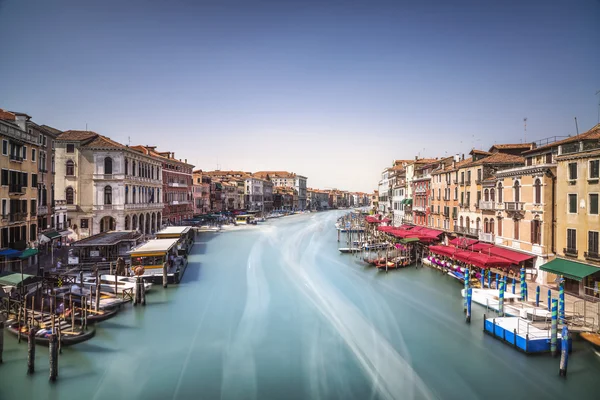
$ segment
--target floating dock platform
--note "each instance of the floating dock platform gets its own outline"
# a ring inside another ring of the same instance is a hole
[[[550,334],[550,330],[540,328],[518,317],[498,317],[484,319],[484,332],[511,345],[517,349],[528,354],[550,352],[551,339]],[[561,330],[559,326],[557,334],[557,348],[560,352],[561,344]],[[572,348],[572,341],[570,338],[569,343],[569,352]]]

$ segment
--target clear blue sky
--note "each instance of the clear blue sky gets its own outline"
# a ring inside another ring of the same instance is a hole
[[[36,122],[64,129],[90,129],[125,143],[156,145],[204,169],[238,169],[246,170],[283,169],[307,175],[310,187],[333,187],[369,191],[375,188],[381,172],[393,159],[468,153],[472,147],[487,148],[495,142],[522,142],[524,135],[523,118],[528,117],[527,140],[575,133],[574,116],[578,117],[580,133],[597,123],[598,97],[593,94],[600,89],[600,0],[544,1],[310,1],[187,1],[183,0],[71,1],[0,0],[0,36],[2,44],[0,107],[29,113]]]

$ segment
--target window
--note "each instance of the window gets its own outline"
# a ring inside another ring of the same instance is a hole
[[[479,205],[479,203],[481,200],[481,191],[477,191],[477,205]]]
[[[2,169],[1,172],[1,185],[4,186],[5,186],[9,185],[9,170],[5,169]]]
[[[74,163],[72,160],[68,160],[66,163],[66,175],[69,176],[73,176],[75,175],[74,168]]]
[[[568,194],[568,205],[569,213],[576,214],[577,212],[577,194]]]
[[[4,155],[8,155],[8,141],[6,140],[2,140],[2,154]]]
[[[37,225],[35,224],[31,224],[30,227],[30,241],[35,241],[37,238]]]
[[[552,163],[552,153],[547,153],[545,156],[545,163],[550,164]]]
[[[589,214],[593,215],[597,215],[599,214],[599,210],[598,203],[599,196],[596,192],[595,194],[590,194],[589,197]]]
[[[464,172],[461,172],[461,184],[464,184],[465,179],[465,175]]]
[[[520,202],[520,183],[517,181],[515,181],[513,189],[514,189],[514,201],[516,202]]]
[[[486,189],[484,191],[484,201],[488,202],[490,198],[489,195],[489,191],[490,190]]]
[[[498,186],[498,202],[501,203],[503,202],[503,190],[502,183],[499,183]]]
[[[104,160],[104,174],[112,174],[113,172],[113,165],[112,158],[108,157],[107,156]]]
[[[481,181],[482,177],[482,171],[483,170],[479,169],[477,171],[477,181]]]
[[[36,174],[32,174],[31,186],[32,188],[36,188],[38,185],[38,175]]]
[[[43,138],[42,140],[43,136],[42,134],[39,135],[39,139],[38,143],[41,144],[42,144]]]
[[[464,204],[464,192],[461,192],[461,198],[460,203],[463,204]]]
[[[36,149],[31,149],[31,161],[34,162],[36,161]]]
[[[593,253],[597,258],[599,251],[599,232],[595,231],[589,231],[588,234],[588,253]]]
[[[66,152],[69,153],[74,153],[75,148],[74,144],[67,144],[66,147]]]
[[[110,186],[106,186],[104,189],[104,204],[108,205],[112,204],[112,187]]]
[[[454,192],[454,200],[458,200],[458,188],[455,187]]]
[[[74,191],[72,187],[68,187],[66,190],[66,203],[69,205],[73,205],[74,203]]]
[[[24,145],[21,149],[22,156],[23,160],[26,160],[27,158],[27,147],[25,146]]]
[[[576,180],[577,178],[577,163],[569,163],[568,166],[569,180]]]
[[[30,211],[31,215],[33,215],[37,214],[37,201],[35,199],[31,199],[30,202]]]
[[[498,218],[498,231],[497,235],[500,236],[504,235],[503,234],[503,220],[502,218]]]
[[[541,181],[538,179],[536,179],[534,185],[534,200],[535,204],[541,204]]]
[[[526,160],[526,164],[527,166],[531,166],[532,164],[532,157],[527,157]]]
[[[592,179],[599,179],[600,177],[600,160],[592,160],[590,161],[589,162],[589,178]]]
[[[514,228],[513,237],[515,240],[519,240],[519,220],[515,219],[513,220],[514,224]]]
[[[567,249],[570,250],[575,250],[577,249],[576,236],[576,230],[574,229],[567,229]]]
[[[492,188],[490,190],[490,201],[494,202],[495,200],[495,190],[496,189]]]
[[[494,218],[490,219],[489,224],[489,233],[494,234],[494,219],[492,219]]]
[[[125,164],[124,162],[125,171],[125,175],[128,175],[129,173],[129,163],[127,158],[125,158]]]
[[[531,221],[531,243],[536,244],[541,244],[541,222],[539,219],[535,219]]]
[[[83,229],[88,229],[89,227],[89,220],[86,218],[84,218],[80,220],[80,227]]]
[[[472,193],[468,192],[465,194],[467,195],[466,198],[466,202],[467,206],[469,206],[471,202],[470,201],[470,194]]]

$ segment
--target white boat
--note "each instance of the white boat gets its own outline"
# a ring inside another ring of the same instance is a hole
[[[338,250],[342,253],[354,253],[361,252],[361,248],[355,247],[347,247],[343,248],[339,248]]]
[[[384,249],[390,246],[390,244],[388,243],[373,243],[371,244],[364,244],[363,247],[366,250],[371,250]]]
[[[205,225],[197,228],[195,229],[199,232],[219,232],[221,228],[218,226],[211,226]]]
[[[130,277],[116,276],[116,293],[120,294],[126,289],[134,289],[135,285],[135,277]],[[108,293],[115,293],[115,275],[100,275],[100,291]],[[87,276],[89,277],[84,277],[83,282],[84,287],[91,290],[95,290],[96,284],[96,278],[93,276]],[[152,283],[147,282],[144,284],[146,292],[148,292],[152,286]]]

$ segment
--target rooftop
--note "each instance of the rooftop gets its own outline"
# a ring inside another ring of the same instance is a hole
[[[71,245],[76,247],[99,246],[108,246],[117,244],[123,241],[134,241],[141,238],[142,234],[136,231],[108,231],[110,232],[105,232],[94,235],[75,242]]]
[[[484,165],[495,164],[524,164],[525,162],[524,157],[503,153],[495,153],[487,157],[481,159],[472,163],[472,166]]]
[[[534,148],[535,148],[535,143],[522,143],[518,144],[494,144],[494,145],[490,147],[489,152],[494,152],[494,150],[498,151],[505,150],[511,150],[520,149],[523,151],[530,150]]]
[[[600,140],[600,124],[598,124],[592,128],[588,131],[581,134],[564,139],[553,142],[543,146],[538,147],[534,149],[522,152],[524,154],[528,154],[544,150],[561,145],[566,144],[578,142],[582,140]]]

